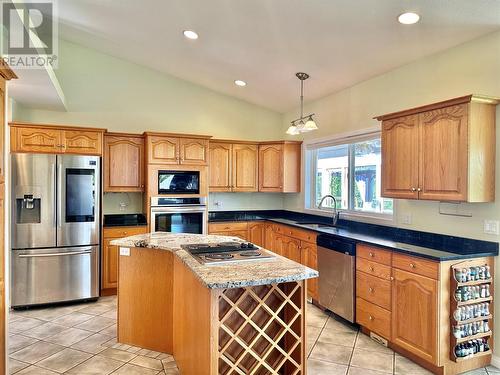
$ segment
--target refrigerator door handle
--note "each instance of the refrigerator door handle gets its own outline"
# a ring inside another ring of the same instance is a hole
[[[92,252],[90,248],[87,250],[75,252],[52,253],[32,254],[21,254],[17,256],[20,258],[27,258],[48,257],[56,257],[61,256],[74,255],[91,254]]]
[[[53,181],[58,180],[57,179],[56,162],[55,162],[51,165],[52,173],[52,181]],[[55,209],[54,208],[53,213],[54,226],[57,226],[57,210]],[[56,201],[57,197],[57,190],[56,188],[54,192],[55,194],[54,198]],[[57,183],[57,181],[56,181],[56,185]]]
[[[61,162],[58,162],[57,179],[57,186],[56,190],[57,198],[57,226],[60,227],[62,226],[62,193],[63,185],[62,178],[63,170],[63,166]]]

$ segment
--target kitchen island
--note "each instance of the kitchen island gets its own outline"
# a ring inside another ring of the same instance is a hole
[[[118,342],[173,354],[181,372],[185,374],[245,374],[249,373],[304,374],[306,363],[305,347],[306,279],[317,277],[319,272],[275,254],[271,259],[206,265],[201,263],[180,246],[187,244],[206,243],[210,244],[238,240],[233,237],[206,235],[156,233],[133,236],[110,242],[120,247],[118,282]]]

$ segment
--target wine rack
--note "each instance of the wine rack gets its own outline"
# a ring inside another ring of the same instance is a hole
[[[484,260],[468,260],[451,266],[450,285],[450,359],[456,362],[461,362],[469,359],[492,354],[493,308],[493,271]]]

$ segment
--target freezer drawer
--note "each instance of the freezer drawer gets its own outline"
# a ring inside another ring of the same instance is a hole
[[[11,256],[12,267],[11,282],[11,306],[15,307],[92,298],[98,297],[99,290],[98,265],[99,246],[84,246],[80,247],[49,249],[25,250],[13,250]]]

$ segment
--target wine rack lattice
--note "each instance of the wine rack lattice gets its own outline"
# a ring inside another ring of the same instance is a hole
[[[299,374],[303,374],[303,352],[302,341],[304,333],[304,319],[303,312],[305,299],[302,281],[224,290],[219,297],[219,351],[218,355],[219,367],[219,373],[224,375]]]

